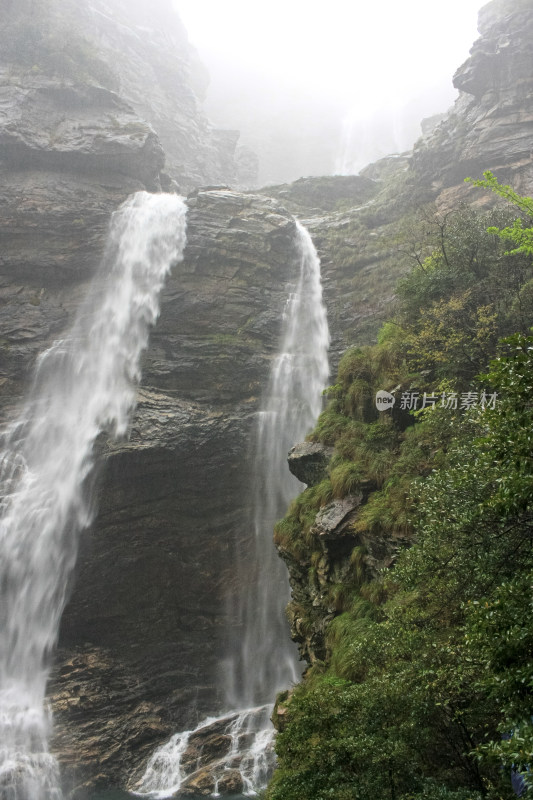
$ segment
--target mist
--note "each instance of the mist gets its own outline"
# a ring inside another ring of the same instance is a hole
[[[207,114],[216,126],[241,131],[239,157],[251,159],[250,149],[259,157],[257,185],[289,181],[308,175],[357,173],[367,164],[383,156],[408,150],[421,135],[421,120],[448,110],[457,96],[451,80],[456,69],[467,59],[470,48],[477,37],[477,12],[483,4],[478,0],[452,0],[445,4],[408,0],[400,4],[388,0],[368,6],[343,0],[332,0],[327,4],[292,0],[290,4],[275,0],[267,4],[248,3],[244,0],[174,0],[174,5],[210,74],[210,81],[205,102]]]

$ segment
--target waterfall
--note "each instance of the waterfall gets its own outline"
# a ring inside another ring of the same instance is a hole
[[[4,800],[58,800],[61,796],[57,762],[47,750],[50,717],[44,701],[50,656],[56,644],[58,628],[76,555],[78,533],[90,524],[95,510],[89,490],[94,463],[94,443],[102,430],[116,438],[126,435],[140,376],[140,356],[148,341],[148,333],[159,312],[159,294],[170,265],[181,258],[185,242],[185,201],[174,195],[152,195],[139,191],[113,214],[102,264],[68,334],[39,357],[29,395],[19,415],[1,434],[0,445],[0,797]]]
[[[287,571],[273,544],[273,524],[285,514],[290,502],[303,488],[301,483],[288,472],[287,459],[288,450],[311,430],[322,408],[322,393],[329,375],[328,357],[329,333],[322,295],[319,259],[309,233],[298,221],[296,227],[299,272],[297,282],[290,287],[283,315],[279,350],[272,362],[268,384],[262,399],[254,436],[252,548],[242,553],[236,569],[248,588],[237,601],[237,613],[244,633],[224,665],[227,681],[227,704],[233,711],[219,717],[205,719],[196,729],[176,735],[153,754],[139,783],[134,787],[136,793],[156,798],[173,797],[198,770],[197,761],[188,769],[184,766],[188,744],[203,739],[210,730],[225,735],[231,742],[229,749],[213,766],[215,795],[226,777],[239,770],[244,794],[252,795],[266,784],[272,769],[274,729],[270,721],[273,701],[277,693],[299,680],[297,649],[290,639],[285,610],[290,594]]]
[[[230,667],[229,703],[235,708],[247,708],[271,702],[277,693],[298,680],[298,661],[296,648],[290,640],[285,610],[290,594],[286,567],[273,546],[273,528],[276,521],[286,513],[289,503],[303,489],[302,485],[287,469],[288,450],[311,430],[322,408],[322,393],[329,375],[328,356],[329,334],[320,278],[320,262],[309,233],[300,223],[296,223],[299,264],[298,283],[290,289],[283,315],[280,348],[272,363],[269,380],[258,415],[255,436],[253,482],[253,553],[244,555],[243,572],[256,568],[257,572],[249,589],[240,600],[244,632],[240,648]]]

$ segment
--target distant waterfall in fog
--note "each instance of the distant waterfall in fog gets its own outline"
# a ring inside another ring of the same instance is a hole
[[[2,434],[0,444],[0,799],[5,800],[58,800],[61,796],[57,763],[48,750],[49,715],[44,704],[51,652],[56,644],[60,619],[66,600],[67,583],[76,559],[78,533],[90,524],[95,510],[87,490],[94,463],[93,446],[101,430],[115,437],[125,436],[136,397],[136,385],[140,378],[140,356],[148,341],[149,329],[159,314],[159,294],[171,265],[182,257],[185,241],[185,201],[174,195],[152,195],[140,191],[127,200],[113,215],[105,254],[99,271],[69,333],[39,358],[30,394],[18,418]]]
[[[334,160],[334,174],[339,175],[355,175],[370,164],[382,158],[401,153],[411,148],[421,132],[419,117],[406,107],[392,107],[377,111],[365,118],[361,117],[358,109],[347,114],[342,122],[336,156]]]
[[[238,555],[237,571],[247,588],[237,602],[243,635],[225,664],[228,675],[227,705],[234,710],[219,717],[206,719],[193,730],[177,734],[153,754],[135,791],[156,798],[174,796],[186,782],[197,774],[199,760],[192,758],[211,731],[224,735],[231,743],[212,770],[215,793],[236,770],[240,775],[243,792],[248,795],[265,786],[272,769],[274,729],[270,721],[275,695],[299,679],[297,650],[290,639],[285,609],[290,596],[287,568],[278,555],[273,542],[274,523],[286,513],[289,503],[302,489],[302,484],[290,474],[287,464],[288,450],[311,430],[322,408],[322,393],[329,375],[328,359],[329,333],[320,277],[320,262],[309,233],[298,221],[296,227],[299,268],[298,282],[291,287],[283,314],[280,348],[272,363],[268,384],[257,417],[253,465],[253,535],[250,549]]]

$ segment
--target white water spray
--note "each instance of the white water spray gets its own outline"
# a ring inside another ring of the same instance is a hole
[[[224,737],[228,742],[226,752],[219,755],[218,760],[209,762],[209,768],[212,774],[213,796],[219,796],[219,787],[225,786],[225,779],[236,771],[240,773],[244,795],[255,796],[257,786],[266,785],[272,765],[274,729],[265,727],[273,708],[270,704],[262,707],[250,708],[245,712],[225,714],[219,717],[207,717],[196,728],[176,734],[163,746],[154,752],[138,785],[132,789],[137,794],[160,800],[170,797],[177,797],[184,784],[198,775],[204,768],[202,745],[203,737],[213,734],[219,738]],[[262,727],[257,725],[258,719],[263,721]]]
[[[290,640],[285,610],[290,594],[287,570],[277,553],[273,541],[273,525],[285,513],[290,502],[302,489],[302,484],[288,472],[287,461],[288,449],[304,438],[313,426],[322,408],[322,393],[329,375],[328,357],[329,333],[320,277],[320,262],[309,233],[300,223],[296,223],[299,269],[298,283],[291,288],[283,315],[280,349],[272,363],[268,385],[258,415],[254,446],[253,517],[253,537],[250,549],[240,555],[241,563],[235,567],[249,588],[237,600],[236,612],[244,633],[225,663],[228,707],[234,710],[221,717],[205,720],[193,731],[177,734],[153,754],[135,792],[157,798],[174,797],[195,773],[196,766],[184,765],[184,756],[194,735],[213,727],[230,737],[232,743],[228,752],[211,766],[215,791],[230,770],[239,770],[244,794],[251,796],[266,785],[272,770],[274,729],[270,721],[275,695],[299,680],[297,649]]]
[[[114,213],[102,265],[68,335],[45,352],[38,361],[31,392],[17,420],[2,434],[0,444],[0,794],[1,800],[58,800],[61,796],[57,763],[48,751],[49,715],[44,705],[50,655],[55,646],[69,578],[76,559],[78,533],[89,525],[95,512],[88,489],[94,462],[93,445],[101,430],[115,437],[125,436],[136,397],[136,386],[140,378],[140,357],[148,341],[149,328],[159,315],[159,294],[171,265],[182,257],[185,241],[185,201],[174,195],[153,195],[139,191]]]
[[[277,553],[272,540],[274,523],[285,514],[291,501],[302,489],[302,485],[287,469],[288,450],[311,430],[322,408],[322,393],[329,375],[328,356],[329,334],[320,278],[320,262],[309,233],[297,222],[297,238],[300,266],[297,286],[291,288],[283,315],[281,347],[272,364],[268,385],[259,411],[255,439],[253,502],[254,513],[252,553],[245,554],[242,566],[243,573],[256,569],[255,578],[240,602],[244,635],[230,669],[229,701],[234,708],[247,708],[271,702],[277,693],[299,680],[297,650],[290,640],[285,609],[290,596],[287,569]]]

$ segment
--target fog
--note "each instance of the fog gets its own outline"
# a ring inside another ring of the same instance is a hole
[[[175,6],[211,77],[205,109],[215,125],[241,130],[241,143],[260,155],[259,184],[292,180],[302,175],[358,172],[364,165],[384,155],[409,149],[420,134],[421,119],[446,110],[458,95],[451,82],[454,72],[466,59],[477,34],[477,14],[482,0],[447,0],[446,4],[429,0],[384,0],[364,6],[356,0],[331,0],[326,4],[308,0],[271,0],[267,3],[250,0],[174,0]]]

